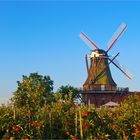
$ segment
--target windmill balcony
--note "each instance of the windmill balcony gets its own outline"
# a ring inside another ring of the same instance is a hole
[[[116,93],[120,92],[118,93],[123,92],[129,92],[129,88],[127,86],[126,88],[120,87],[116,87],[109,90],[110,89],[101,88],[97,90],[98,89],[92,89],[94,88],[88,89],[86,89],[82,87],[79,88],[81,94],[88,93]]]

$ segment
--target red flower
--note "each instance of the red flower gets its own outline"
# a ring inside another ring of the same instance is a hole
[[[135,135],[138,136],[139,134],[139,130],[137,126],[135,129]]]
[[[36,126],[37,124],[37,122],[35,121],[33,122],[32,122],[31,126]]]
[[[83,117],[84,117],[88,116],[89,112],[87,111],[85,111],[82,116]]]
[[[13,124],[12,129],[17,132],[21,130],[21,128],[19,126],[15,125],[14,126]]]
[[[41,129],[42,126],[40,125],[38,125],[38,129]]]
[[[75,136],[71,139],[73,140],[77,140],[76,136]]]
[[[89,125],[85,124],[84,127],[86,129],[90,128],[89,127]]]

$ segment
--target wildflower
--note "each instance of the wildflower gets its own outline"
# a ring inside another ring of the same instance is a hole
[[[82,116],[83,117],[84,117],[88,116],[89,112],[87,111],[85,111]]]
[[[75,136],[71,139],[73,140],[77,140],[76,136]]]
[[[115,130],[116,128],[116,126],[114,125],[112,125],[112,130]]]
[[[42,126],[40,125],[38,125],[38,129],[41,129]]]
[[[139,130],[137,126],[135,129],[135,135],[138,136],[139,134]]]
[[[32,122],[31,126],[36,126],[37,122],[35,121],[33,122]]]
[[[14,126],[13,124],[12,129],[17,132],[21,130],[21,128],[19,126],[15,125]]]
[[[90,128],[89,127],[89,125],[85,124],[84,127],[86,129]]]

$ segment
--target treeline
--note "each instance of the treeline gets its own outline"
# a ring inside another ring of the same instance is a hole
[[[26,140],[31,139],[74,139],[72,140],[81,139],[130,139],[140,139],[140,101],[139,97],[135,95],[131,96],[120,105],[120,106],[113,108],[102,107],[97,109],[92,105],[89,107],[85,106],[81,101],[81,97],[78,89],[68,85],[60,87],[57,92],[53,93],[53,82],[49,76],[43,76],[36,73],[32,73],[28,76],[23,76],[22,81],[18,81],[17,90],[14,92],[9,104],[0,106],[0,139],[22,139]]]

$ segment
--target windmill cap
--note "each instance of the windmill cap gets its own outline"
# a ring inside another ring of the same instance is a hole
[[[105,50],[101,49],[96,49],[91,52],[94,52],[101,54],[105,54],[103,55],[107,56],[107,54]]]

